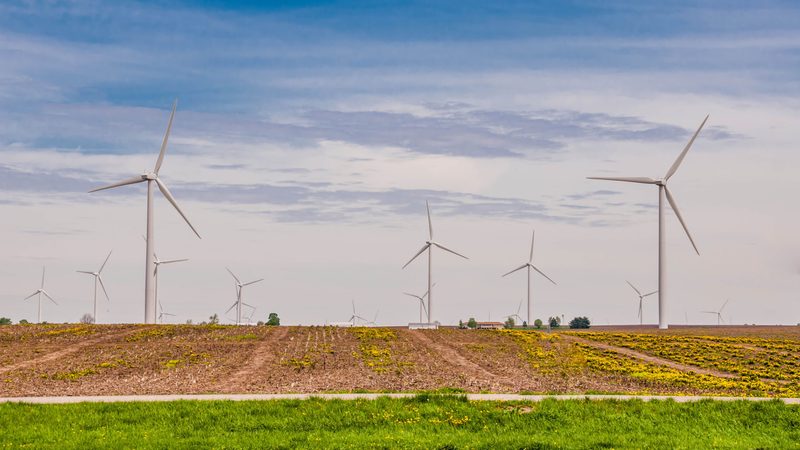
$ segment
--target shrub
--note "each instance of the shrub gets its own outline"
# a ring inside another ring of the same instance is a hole
[[[541,319],[535,319],[534,324],[534,325],[537,329],[541,329],[543,323]]]
[[[556,328],[560,327],[561,322],[561,318],[557,316],[555,317],[549,317],[548,321],[551,328]]]
[[[91,314],[87,313],[80,318],[79,322],[82,324],[93,324],[94,322],[94,318]]]
[[[268,319],[266,323],[266,325],[271,326],[279,326],[280,324],[280,320],[277,314],[273,312],[269,314]]]
[[[4,317],[0,317],[0,325],[8,325],[12,324],[12,320],[10,318]]]
[[[474,318],[470,317],[467,323],[467,327],[470,328],[474,329],[477,328],[477,322]]]
[[[586,317],[576,317],[569,322],[569,327],[572,329],[586,329],[590,328],[590,320]]]
[[[505,321],[504,326],[505,328],[510,329],[511,329],[515,327],[515,322],[513,318],[511,317],[510,317]]]

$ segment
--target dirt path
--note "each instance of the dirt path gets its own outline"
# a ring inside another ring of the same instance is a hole
[[[626,348],[603,343],[565,334],[559,335],[567,341],[577,342],[600,349],[612,351],[644,361],[686,372],[690,372],[724,378],[736,378],[735,374],[684,364],[650,355]]]
[[[475,363],[466,358],[455,349],[447,345],[435,341],[429,338],[424,331],[409,330],[407,335],[418,344],[431,349],[440,355],[444,361],[457,367],[463,369],[466,374],[472,377],[478,376],[489,380],[506,381],[502,376],[498,375]]]
[[[247,384],[246,382],[248,378],[259,371],[266,365],[276,359],[276,344],[283,340],[288,334],[289,327],[275,327],[264,339],[260,341],[247,362],[236,372],[229,378],[222,380],[212,390],[221,392],[232,391],[245,391]]]
[[[73,344],[65,348],[51,352],[37,358],[18,362],[4,367],[0,367],[0,374],[30,367],[65,357],[77,352],[87,347],[109,341],[142,331],[144,328],[135,328],[135,329],[116,332],[109,334],[103,334],[95,338],[81,341]]]

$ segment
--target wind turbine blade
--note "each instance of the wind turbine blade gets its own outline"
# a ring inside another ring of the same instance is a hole
[[[422,300],[429,295],[429,290],[426,290],[426,291],[420,299]],[[437,284],[438,283],[433,283],[431,287],[431,288],[436,286]]]
[[[469,258],[452,250],[447,248],[442,245],[437,243],[434,243],[432,244],[439,248],[446,251],[461,257],[465,259],[469,259]]]
[[[699,311],[702,313],[707,313],[716,315],[719,313],[716,311]]]
[[[236,302],[234,302],[232,306],[227,310],[226,310],[225,314],[226,314],[232,310],[238,303],[238,299]]]
[[[426,199],[426,204],[427,214],[429,226],[429,236],[430,240],[433,240],[433,230],[431,217],[430,212],[429,204],[427,200]]]
[[[707,115],[700,125],[697,130],[689,141],[684,148],[668,171],[664,179],[666,182],[675,173],[681,164],[685,156],[689,150],[696,138],[708,119],[710,115]]]
[[[515,315],[517,315],[518,317],[519,311],[520,313],[522,303],[522,299],[521,299],[518,305],[518,308]]]
[[[722,311],[728,303],[729,302],[729,298],[728,301],[727,299],[719,310],[718,312],[721,313]]]
[[[511,274],[528,266],[528,263],[526,263],[502,275],[501,277],[504,277]]]
[[[123,186],[137,183],[142,182],[147,180],[141,176],[137,176],[135,177],[129,178],[119,182],[113,184],[90,190],[89,193],[97,192],[98,191],[110,189]]]
[[[50,301],[57,305],[59,304],[45,291],[43,290],[40,292],[47,297]]]
[[[110,251],[108,255],[98,272],[99,273],[103,272],[102,271],[109,259],[113,251],[114,250]]]
[[[93,272],[86,271],[82,271],[79,270],[75,272],[82,273],[91,275],[95,275],[94,274]]]
[[[626,282],[638,295],[642,296],[641,292],[636,288],[633,284],[626,280]]]
[[[676,203],[669,190],[664,186],[666,197],[688,237],[697,254],[699,255],[699,251],[681,215]]]
[[[655,184],[657,180],[647,177],[587,177],[587,179],[612,181],[629,182],[645,184]]]
[[[177,259],[173,260],[169,260],[159,261],[159,264],[166,264],[182,262],[188,261],[190,259]]]
[[[255,307],[246,303],[242,302],[242,305],[247,306],[247,307],[255,309]]]
[[[110,302],[110,298],[107,292],[102,279],[98,274],[98,280],[101,286],[102,290],[106,297],[108,302]]]
[[[39,293],[38,289],[37,291],[34,292],[30,295],[24,298],[23,300],[26,300],[31,298]]]
[[[232,276],[236,281],[237,283],[241,284],[241,282],[235,274],[227,267],[226,268],[226,269]]]
[[[43,267],[42,277],[41,280],[41,284],[40,289],[42,289],[44,288],[45,272],[45,267]]]
[[[162,143],[159,156],[154,169],[154,174],[158,175],[161,165],[162,165],[166,150],[169,136],[171,131],[173,120],[177,105],[177,98],[173,104],[172,112],[169,119],[168,124]]]
[[[653,295],[659,292],[658,291],[658,290],[651,292],[644,295],[643,296],[643,297],[647,297],[651,295]]]
[[[257,280],[246,283],[245,283],[241,286],[246,286],[254,284],[264,280],[265,279],[259,279]]]
[[[417,299],[422,300],[423,300],[423,297],[418,296],[410,293],[405,293],[404,291],[404,295],[410,296]]]
[[[156,178],[155,180],[158,186],[162,193],[167,199],[174,207],[177,211],[183,218],[198,238],[201,238],[199,234],[178,205],[176,201],[170,192],[167,187],[160,179]]]
[[[417,252],[402,268],[404,269],[406,267],[421,254],[430,247],[430,244],[425,244],[422,248],[422,249]]]
[[[536,267],[532,265],[529,265],[540,274],[550,281],[555,285],[557,285],[557,283],[550,278],[540,270]]]
[[[529,261],[529,263],[532,263],[533,254],[534,248],[534,244],[535,230],[533,230],[532,234],[531,245]]]

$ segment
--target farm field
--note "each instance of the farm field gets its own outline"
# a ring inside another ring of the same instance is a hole
[[[0,327],[0,397],[34,396],[238,393],[424,392],[584,394],[589,393],[800,397],[800,327],[676,327],[665,332],[650,327],[597,327],[588,331],[478,330],[408,330],[403,328],[249,327],[210,325],[12,325]]]
[[[0,404],[0,429],[15,431],[4,435],[4,448],[30,447],[43,448],[484,448],[521,448],[544,449],[579,448],[668,448],[683,449],[706,448],[800,448],[800,407],[776,402],[719,402],[707,400],[693,403],[679,403],[672,401],[618,401],[548,400],[541,402],[471,402],[457,396],[423,395],[412,398],[344,401],[334,400],[226,401],[49,405]]]

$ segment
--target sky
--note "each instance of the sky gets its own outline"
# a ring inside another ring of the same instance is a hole
[[[531,231],[536,230],[534,263],[558,284],[533,276],[533,318],[588,316],[596,324],[637,323],[637,297],[626,280],[649,292],[657,287],[657,190],[651,186],[587,180],[586,176],[663,176],[707,113],[711,117],[669,185],[701,253],[696,255],[671,210],[665,218],[669,323],[717,323],[713,311],[729,299],[722,318],[733,323],[800,324],[800,211],[797,206],[800,126],[800,6],[790,1],[639,1],[480,2],[476,1],[374,2],[187,2],[11,1],[0,3],[0,316],[35,321],[36,301],[22,299],[37,289],[46,266],[45,287],[59,304],[43,303],[43,321],[75,321],[92,309],[93,279],[75,270],[96,270],[112,250],[103,276],[111,301],[101,300],[98,323],[141,322],[144,314],[145,192],[141,185],[88,194],[89,189],[153,170],[173,101],[179,102],[161,176],[201,235],[199,240],[161,195],[156,193],[154,242],[160,259],[190,258],[160,270],[159,297],[169,322],[202,321],[215,313],[230,324],[235,293],[228,267],[244,280],[265,279],[244,289],[244,301],[256,307],[253,322],[277,311],[284,324],[321,324],[349,320],[353,303],[358,314],[385,326],[418,321],[418,306],[403,291],[422,295],[427,288],[427,261],[422,258],[401,269],[427,240],[426,200],[430,203],[436,240],[469,258],[465,260],[444,252],[434,253],[434,319],[449,325],[465,319],[498,320],[515,313],[526,294],[525,274],[501,275],[527,261]],[[644,323],[657,323],[656,296],[644,300]]]

